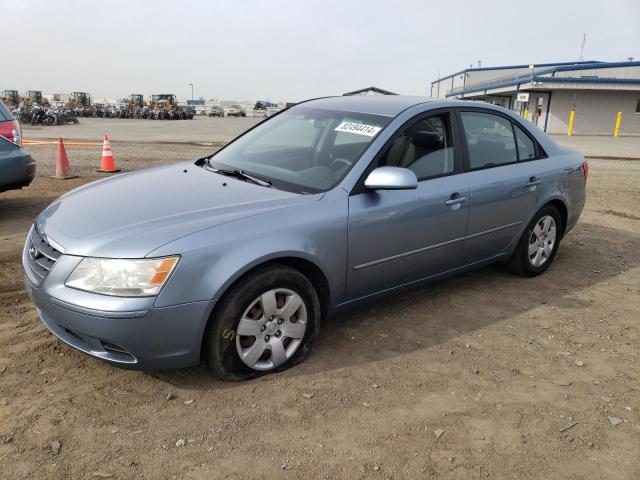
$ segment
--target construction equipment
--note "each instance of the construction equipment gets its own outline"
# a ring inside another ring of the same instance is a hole
[[[69,98],[69,107],[73,108],[82,107],[90,107],[91,103],[91,98],[89,93],[83,92],[72,92]]]
[[[44,103],[42,93],[41,91],[28,91],[27,93],[27,97],[30,105],[48,105],[48,103],[45,99]]]
[[[171,112],[177,108],[176,100],[174,94],[156,94],[152,96],[152,100],[150,104],[153,114],[152,118],[162,120],[169,117],[170,112]]]
[[[152,108],[165,108],[167,111],[176,106],[176,100],[174,94],[156,94],[152,96],[152,100],[150,106]]]
[[[128,108],[131,110],[135,109],[137,107],[141,107],[141,108],[145,106],[144,103],[143,95],[141,94],[131,94],[129,100],[128,104]]]
[[[20,98],[17,90],[3,90],[1,99],[7,106],[11,106],[15,107],[19,106],[20,102]]]

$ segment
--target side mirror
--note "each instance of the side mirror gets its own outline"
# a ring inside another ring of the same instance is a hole
[[[375,169],[369,174],[365,181],[365,187],[372,190],[391,190],[416,189],[418,184],[417,178],[414,172],[406,168],[390,166],[383,166]]]

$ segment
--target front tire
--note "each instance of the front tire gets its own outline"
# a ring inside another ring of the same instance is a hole
[[[546,271],[554,260],[560,242],[563,229],[562,220],[558,211],[553,205],[547,205],[536,214],[523,233],[516,249],[509,262],[509,269],[520,276],[533,277],[541,274]]]
[[[223,297],[213,313],[205,333],[205,355],[208,365],[220,379],[232,381],[242,381],[270,373],[284,370],[304,360],[310,353],[319,329],[321,312],[318,295],[310,281],[301,272],[282,264],[275,264],[257,269],[239,280]]]

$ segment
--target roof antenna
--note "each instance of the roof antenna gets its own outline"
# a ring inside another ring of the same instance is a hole
[[[585,42],[586,44],[586,33],[587,32],[583,33],[583,36],[581,44],[579,60],[581,63],[584,59],[584,55],[583,57]]]

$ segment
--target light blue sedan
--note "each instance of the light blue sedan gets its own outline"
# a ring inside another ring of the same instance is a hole
[[[588,165],[579,153],[559,146],[537,128],[508,110],[481,103],[397,96],[349,97],[307,100],[265,120],[209,157],[120,175],[89,184],[60,197],[38,216],[25,244],[23,260],[28,290],[45,325],[62,341],[90,355],[127,368],[150,369],[192,366],[204,361],[222,379],[241,380],[290,367],[308,356],[324,318],[344,308],[495,262],[504,262],[519,275],[536,276],[550,267],[563,236],[575,225],[584,206]]]

